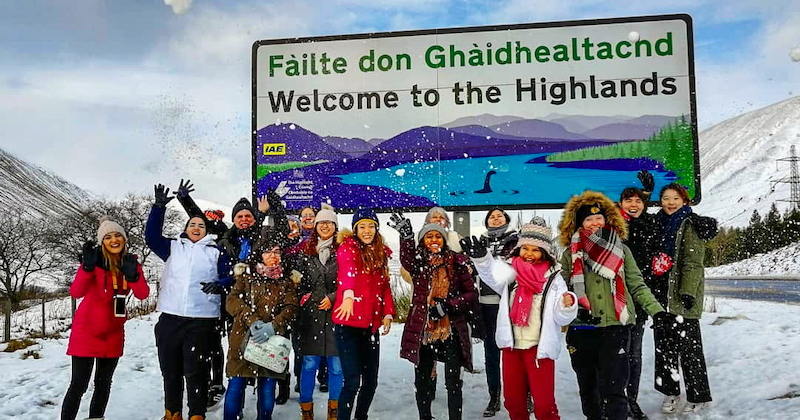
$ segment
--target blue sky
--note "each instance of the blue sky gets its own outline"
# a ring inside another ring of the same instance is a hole
[[[519,0],[480,1],[472,0],[406,0],[256,1],[167,0],[189,6],[181,15],[162,1],[84,0],[68,1],[0,1],[0,97],[1,148],[42,166],[95,193],[116,197],[131,191],[147,193],[154,182],[174,184],[181,178],[192,178],[205,198],[226,204],[249,192],[250,48],[254,40],[287,37],[598,18],[684,12],[693,16],[695,29],[698,114],[701,129],[745,112],[800,94],[800,63],[789,59],[790,49],[800,46],[800,2],[791,0],[750,1],[674,0],[665,5],[652,2],[583,0],[566,2]]]

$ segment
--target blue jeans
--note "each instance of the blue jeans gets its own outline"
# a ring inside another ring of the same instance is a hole
[[[243,417],[242,415],[245,399],[245,393],[248,378],[240,377],[230,377],[229,383],[225,398],[224,409],[224,420],[239,420]],[[257,420],[271,420],[275,399],[275,388],[276,380],[272,378],[260,377],[257,380],[258,395],[257,406],[258,413]]]
[[[373,334],[370,328],[359,328],[337,325],[336,330],[338,351],[344,378],[342,390],[339,397],[338,420],[350,420],[352,411],[356,420],[367,419],[369,409],[375,394],[378,382],[380,339],[377,333]],[[357,394],[357,405],[353,411],[356,399]]]
[[[326,360],[329,368],[329,376],[328,380],[329,388],[329,400],[338,400],[340,395],[343,384],[343,374],[340,360],[338,356],[331,356],[327,357],[304,355],[300,384],[300,392],[299,403],[313,402],[313,393],[315,386],[315,376],[322,360]]]

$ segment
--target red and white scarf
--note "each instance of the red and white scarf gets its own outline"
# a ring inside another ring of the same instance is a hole
[[[624,251],[622,242],[614,230],[604,227],[592,233],[584,229],[579,229],[572,237],[570,249],[572,257],[573,268],[570,282],[581,304],[590,310],[585,290],[584,274],[584,259],[588,265],[588,268],[602,277],[611,281],[611,287],[616,317],[623,325],[627,323],[628,314],[624,280],[620,275],[624,262]]]
[[[512,266],[516,273],[516,281],[518,285],[513,303],[510,310],[510,317],[513,325],[520,326],[528,326],[530,312],[535,295],[541,294],[547,281],[545,274],[550,268],[549,262],[545,261],[533,264],[525,261],[519,257],[512,258]]]

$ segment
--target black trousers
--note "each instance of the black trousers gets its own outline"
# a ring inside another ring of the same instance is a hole
[[[352,412],[354,420],[366,420],[378,383],[378,377],[380,353],[380,339],[378,333],[372,333],[370,328],[360,328],[336,325],[337,346],[343,373],[344,381],[342,390],[339,397],[338,420],[350,420]],[[353,403],[357,400],[357,404]]]
[[[163,313],[155,327],[155,335],[159,361],[164,384],[164,406],[167,411],[181,413],[182,409],[184,385],[185,378],[189,410],[188,416],[198,415],[205,416],[208,398],[210,350],[210,343],[215,340],[219,341],[219,336],[215,329],[216,319],[189,318]]]
[[[501,356],[501,352],[496,343],[495,336],[497,324],[497,319],[499,308],[499,304],[480,304],[485,327],[485,332],[486,336],[483,343],[485,356],[485,365],[487,384],[490,396],[495,395],[499,397],[501,390],[501,371],[500,366]]]
[[[673,314],[669,314],[664,325],[654,325],[655,361],[655,389],[666,395],[675,396],[680,395],[680,386],[679,365],[683,372],[683,377],[686,387],[687,401],[697,403],[712,401],[703,351],[699,319],[684,319],[679,323]]]
[[[606,419],[611,420],[627,420],[628,407],[625,389],[628,383],[629,369],[630,326],[611,326],[609,327],[584,329],[573,327],[569,328],[566,339],[573,369],[576,373],[583,412],[587,419],[592,420]]]
[[[61,420],[74,420],[78,413],[81,399],[88,387],[94,364],[97,366],[94,379],[94,390],[90,404],[89,417],[103,417],[109,400],[112,378],[118,362],[119,358],[97,358],[72,356],[72,373],[71,380],[62,405]]]
[[[629,358],[629,377],[626,389],[627,398],[629,402],[637,402],[642,366],[642,344],[644,332],[644,327],[647,317],[642,317],[637,317],[637,322],[631,329],[631,334]]]
[[[223,385],[224,375],[224,355],[222,345],[224,325],[221,321],[217,320],[215,323],[214,332],[210,337],[209,344],[210,369],[209,382],[210,385]]]
[[[448,397],[448,406],[449,420],[460,420],[462,416],[462,407],[463,403],[461,371],[462,359],[458,336],[454,335],[443,342],[420,346],[419,361],[415,369],[416,401],[420,420],[432,420],[431,408],[434,392],[434,384],[431,380],[431,372],[436,361],[444,362],[445,370],[445,380]]]

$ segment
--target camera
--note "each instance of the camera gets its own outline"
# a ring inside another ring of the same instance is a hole
[[[113,302],[114,316],[120,318],[126,317],[126,295],[118,294],[114,296]]]

